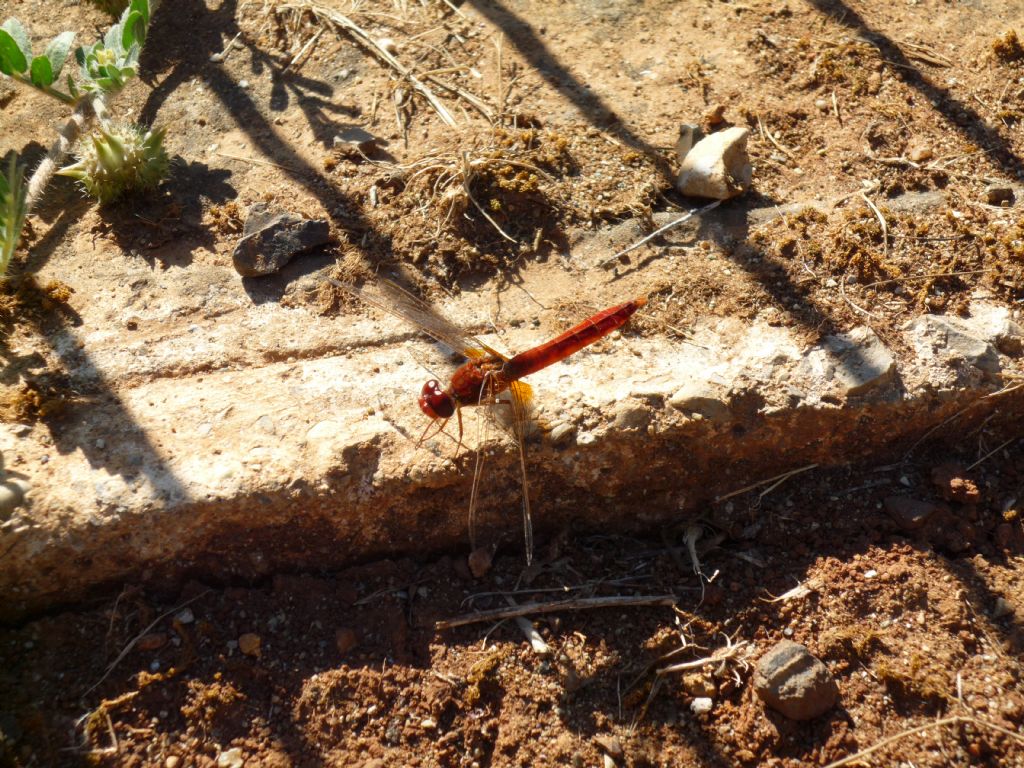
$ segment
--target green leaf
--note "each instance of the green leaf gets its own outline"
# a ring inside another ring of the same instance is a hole
[[[5,22],[0,27],[8,32],[17,44],[22,54],[26,60],[31,56],[31,43],[26,29],[18,19],[12,17]]]
[[[84,68],[86,64],[87,54],[85,47],[81,46],[78,46],[75,51],[74,54],[76,61],[80,66]]]
[[[104,34],[103,43],[104,47],[117,50],[121,43],[123,26],[119,23],[110,27],[105,35]]]
[[[22,73],[27,69],[28,63],[19,46],[8,30],[0,28],[0,71],[7,75],[14,73]]]
[[[63,67],[75,36],[75,32],[63,32],[52,40],[47,47],[45,53],[50,62],[52,68],[54,79],[59,75]]]
[[[53,69],[49,60],[46,56],[37,56],[32,59],[30,70],[31,80],[34,85],[39,88],[45,88],[51,85],[54,79]]]
[[[122,47],[126,50],[130,49],[132,45],[142,40],[145,33],[145,26],[140,13],[136,11],[130,11],[123,22],[123,28],[121,41]]]
[[[138,11],[142,16],[144,24],[148,28],[150,17],[150,5],[148,0],[132,0],[130,6],[130,10],[134,12]]]

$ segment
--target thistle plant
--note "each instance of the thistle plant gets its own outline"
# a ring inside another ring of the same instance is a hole
[[[36,54],[25,26],[15,18],[7,19],[0,27],[0,73],[75,108],[71,117],[25,187],[16,160],[0,182],[0,276],[5,270],[13,253],[24,217],[34,206],[62,161],[91,122],[99,121],[99,132],[90,142],[81,144],[82,151],[76,163],[68,167],[65,174],[79,177],[87,191],[92,190],[102,200],[111,199],[135,185],[153,186],[167,169],[166,155],[162,146],[163,132],[131,129],[111,124],[107,114],[109,101],[138,72],[138,60],[157,0],[129,0],[116,23],[95,43],[74,49],[74,60],[78,65],[77,76],[70,73],[60,80],[75,37],[74,32],[63,32],[48,43],[42,53]],[[94,172],[101,173],[101,177],[88,176]]]
[[[127,124],[108,122],[80,142],[76,152],[77,162],[58,170],[57,174],[77,179],[87,193],[103,202],[112,202],[130,190],[148,190],[156,187],[166,175],[169,163],[167,154],[162,144],[164,129],[150,130]]]

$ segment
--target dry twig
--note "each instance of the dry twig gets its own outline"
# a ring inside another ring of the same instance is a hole
[[[715,501],[717,503],[742,494],[755,489],[763,485],[771,483],[771,485],[760,493],[758,497],[758,502],[766,495],[775,489],[791,477],[795,475],[818,467],[818,463],[813,463],[749,485],[721,496],[716,497]]]
[[[970,724],[995,731],[1024,745],[1024,737],[998,725],[970,715],[954,715],[899,732],[883,739],[875,744],[854,754],[828,764],[823,768],[836,768],[853,763],[860,763],[869,755],[897,741],[922,732],[955,724]]]
[[[600,267],[606,267],[612,264],[622,256],[638,248],[659,235],[687,221],[696,216],[701,215],[715,208],[721,204],[722,200],[717,200],[701,208],[693,210],[686,214],[659,228],[640,240],[597,264]]]
[[[494,609],[436,622],[434,630],[442,630],[477,623],[489,622],[533,614],[542,614],[566,611],[578,611],[599,608],[610,608],[640,606],[673,606],[677,600],[676,596],[671,594],[661,595],[613,596],[571,599],[547,602],[533,602],[506,608]]]

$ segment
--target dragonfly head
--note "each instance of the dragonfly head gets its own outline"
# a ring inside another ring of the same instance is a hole
[[[448,419],[454,414],[456,405],[452,397],[442,387],[439,381],[432,379],[424,384],[418,402],[421,409],[426,415],[433,419]]]

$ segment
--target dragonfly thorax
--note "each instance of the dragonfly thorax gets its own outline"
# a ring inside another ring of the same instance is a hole
[[[424,383],[418,402],[420,409],[432,419],[448,419],[455,413],[456,403],[449,393],[444,390],[439,381],[432,379]]]

